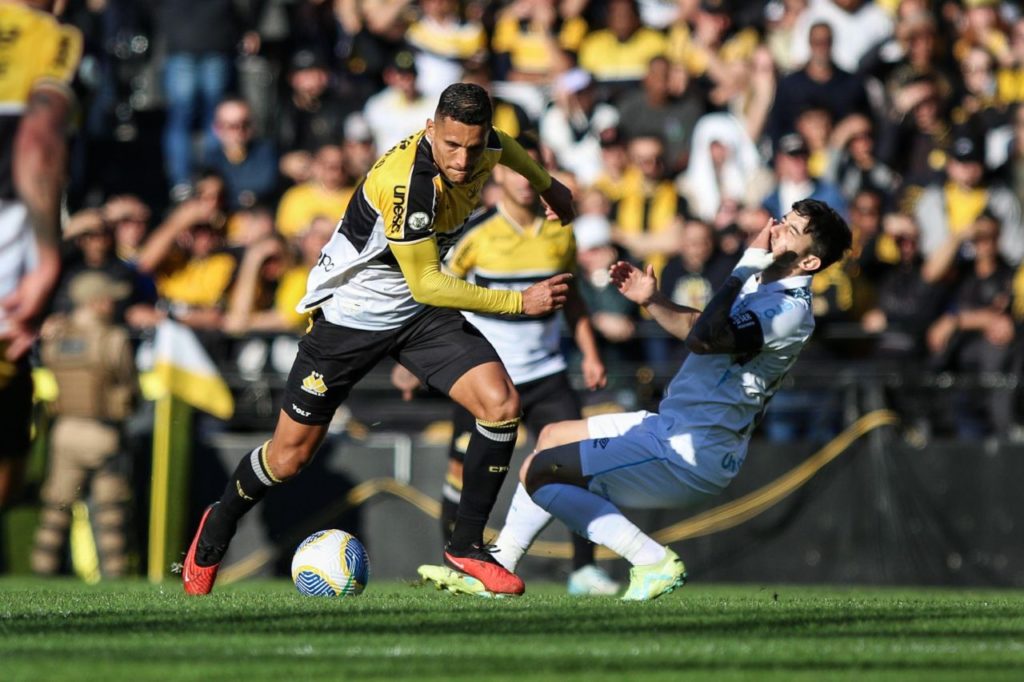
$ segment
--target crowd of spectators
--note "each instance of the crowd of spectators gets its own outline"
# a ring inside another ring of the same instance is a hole
[[[72,162],[65,280],[54,306],[67,305],[67,283],[82,270],[100,270],[130,285],[131,294],[117,305],[117,320],[141,331],[169,315],[195,328],[229,334],[300,331],[304,321],[294,312],[306,275],[363,175],[379,154],[425,124],[443,87],[460,78],[483,84],[495,99],[495,124],[511,134],[537,133],[547,165],[577,192],[579,281],[608,359],[672,366],[684,350],[667,339],[645,334],[643,314],[609,288],[607,265],[620,257],[654,266],[664,291],[678,303],[702,307],[725,277],[751,235],[802,197],[823,198],[848,218],[856,236],[853,254],[813,280],[818,327],[817,356],[831,362],[875,362],[907,370],[1000,373],[1019,369],[1024,308],[1024,17],[1015,3],[986,0],[463,0],[73,0],[64,18],[82,27],[88,42],[79,85],[82,113]],[[954,421],[959,435],[1006,433],[1019,418],[1012,391],[987,391],[983,401],[964,391]]]

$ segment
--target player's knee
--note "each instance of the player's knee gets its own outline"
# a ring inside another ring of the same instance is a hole
[[[473,416],[477,419],[492,422],[506,421],[519,418],[521,413],[520,396],[513,386],[500,384],[488,388],[481,392],[478,413]]]
[[[562,444],[560,437],[562,422],[557,422],[546,425],[542,428],[538,436],[535,448],[537,452]]]

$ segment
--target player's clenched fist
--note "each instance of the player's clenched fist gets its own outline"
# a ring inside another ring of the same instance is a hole
[[[523,313],[530,316],[542,316],[562,308],[566,301],[569,288],[569,282],[572,278],[572,274],[559,274],[535,284],[524,290],[522,295],[523,303]]]

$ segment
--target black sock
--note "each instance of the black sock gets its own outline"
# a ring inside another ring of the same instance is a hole
[[[589,540],[573,532],[571,533],[573,549],[572,565],[573,571],[578,570],[589,564],[593,564],[594,560],[595,544]]]
[[[268,441],[241,460],[232,475],[219,502],[210,515],[205,525],[197,551],[197,563],[201,566],[208,566],[218,563],[226,552],[228,545],[236,530],[238,521],[264,497],[268,489],[279,482],[270,471],[265,459]]]
[[[476,430],[472,435],[466,452],[463,473],[463,488],[456,521],[451,540],[452,548],[465,549],[474,544],[483,544],[483,531],[509,468],[509,464],[515,445],[519,419],[498,422],[476,421]]]
[[[461,497],[462,483],[461,479],[457,480],[450,472],[445,481],[442,491],[440,521],[443,540],[446,546],[450,541],[456,521],[458,508]]]

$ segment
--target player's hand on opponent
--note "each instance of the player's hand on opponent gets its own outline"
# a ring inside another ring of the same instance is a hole
[[[534,284],[522,292],[523,314],[530,316],[542,316],[562,308],[566,302],[569,288],[569,282],[572,278],[572,274],[560,274]]]
[[[558,219],[564,225],[573,221],[576,215],[575,207],[571,190],[557,179],[552,178],[551,186],[540,195],[545,207],[546,217],[551,220]]]
[[[644,271],[625,261],[618,261],[610,266],[609,273],[612,282],[623,296],[638,305],[645,306],[649,304],[657,291],[657,282],[652,265],[648,265]]]

